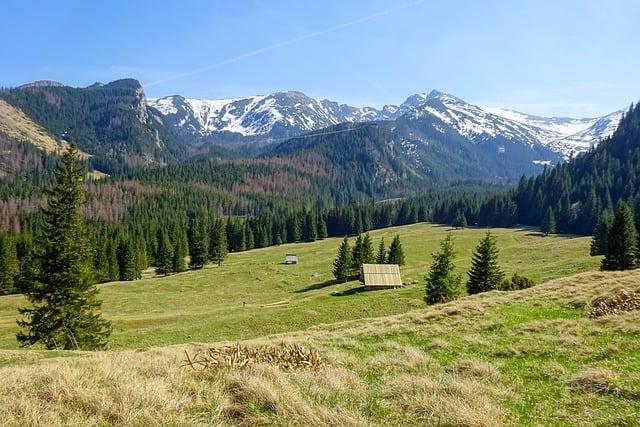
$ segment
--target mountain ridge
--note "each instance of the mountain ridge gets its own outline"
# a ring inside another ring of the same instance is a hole
[[[194,144],[241,142],[261,142],[266,144],[341,123],[395,120],[406,114],[414,114],[414,119],[426,113],[438,117],[446,124],[473,141],[499,136],[507,139],[545,146],[565,159],[588,150],[613,133],[622,115],[622,109],[604,116],[591,118],[545,117],[532,115],[504,108],[476,106],[445,92],[433,90],[411,95],[401,105],[388,104],[379,109],[374,107],[356,107],[330,100],[310,97],[299,91],[284,91],[263,95],[223,99],[205,99],[187,98],[177,95],[148,99],[148,105],[157,110],[180,134],[189,138]]]

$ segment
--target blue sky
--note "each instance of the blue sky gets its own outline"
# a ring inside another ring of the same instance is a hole
[[[437,88],[476,104],[511,107],[528,113],[548,115],[595,116],[619,109],[640,98],[640,47],[637,34],[640,17],[640,1],[434,1],[430,0],[366,1],[163,1],[4,1],[2,7],[3,23],[0,27],[0,86],[14,86],[38,79],[53,79],[76,87],[130,76],[143,82],[148,96],[179,94],[189,97],[222,98],[293,89],[354,105],[379,105],[402,102],[408,95]]]

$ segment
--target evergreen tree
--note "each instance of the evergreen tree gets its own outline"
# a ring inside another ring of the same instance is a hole
[[[602,270],[627,270],[636,267],[637,234],[631,210],[627,203],[621,202],[614,218],[607,241],[607,249],[602,264]]]
[[[605,210],[599,216],[592,240],[590,250],[590,255],[593,256],[603,255],[606,251],[608,244],[608,238],[613,221],[613,216],[610,210]]]
[[[16,336],[22,346],[42,343],[46,349],[79,349],[88,350],[105,348],[112,326],[98,312],[102,302],[98,299],[98,289],[90,282],[92,277],[89,243],[80,210],[86,198],[81,184],[86,172],[80,162],[77,147],[71,143],[54,173],[55,185],[47,193],[47,207],[44,212],[44,226],[37,242],[37,249],[33,256],[34,265],[26,272],[21,285],[31,306],[18,308],[24,319],[17,322],[22,330]]]
[[[455,275],[454,272],[455,267],[453,263],[453,259],[455,255],[451,235],[449,235],[441,242],[439,252],[432,254],[434,260],[426,279],[426,295],[425,299],[428,304],[433,304],[451,301],[455,299],[462,294],[462,279],[460,275]]]
[[[206,223],[202,217],[194,217],[191,222],[191,230],[190,234],[192,239],[189,245],[191,249],[189,266],[193,269],[199,269],[203,268],[207,261],[209,255],[208,252],[208,236]],[[244,244],[244,236],[243,239],[242,237]]]
[[[467,290],[469,294],[473,294],[499,289],[504,279],[504,273],[498,264],[498,249],[496,243],[496,238],[488,230],[486,235],[478,244],[472,259],[472,266],[468,273]]]
[[[392,241],[389,249],[387,261],[388,264],[396,264],[400,266],[405,265],[405,259],[402,246],[399,235],[396,235]]]
[[[456,216],[452,224],[452,226],[456,228],[456,229],[461,228],[465,229],[463,228],[467,227],[467,219],[464,213],[465,212],[459,211]]]
[[[361,247],[361,251],[360,256],[362,264],[369,264],[375,262],[375,256],[374,251],[373,244],[371,240],[370,234],[367,232],[362,240]]]
[[[188,242],[186,233],[182,225],[177,225],[179,226],[174,227],[172,239],[173,243],[172,268],[172,271],[177,273],[186,271],[187,267],[186,260],[188,253]]]
[[[244,235],[245,237],[245,248],[246,250],[250,250],[255,248],[255,241],[253,232],[252,227],[247,224]],[[226,239],[226,235],[224,238],[227,243],[227,249],[229,245],[229,243]]]
[[[145,242],[136,239],[136,247],[137,275],[136,279],[142,279],[142,271],[146,269],[149,264],[147,255],[147,251]]]
[[[210,238],[211,245],[209,249],[211,261],[215,262],[220,266],[227,255],[227,244],[226,235],[224,227],[224,224],[222,220],[217,220],[211,230],[211,240]]]
[[[137,262],[134,244],[129,237],[122,236],[117,247],[117,253],[119,272],[118,280],[125,281],[129,281],[136,280],[138,275],[137,270]]]
[[[546,237],[550,234],[554,234],[556,231],[556,224],[555,217],[553,211],[551,207],[549,207],[544,217],[541,225],[540,230]]]
[[[359,234],[356,239],[354,246],[351,252],[351,270],[352,274],[357,274],[360,270],[362,263],[362,253],[363,239],[361,234]]]
[[[337,256],[333,264],[333,274],[337,280],[346,282],[351,275],[352,270],[351,249],[349,245],[347,237],[345,237],[339,248]]]
[[[387,261],[387,253],[384,241],[384,238],[381,238],[376,257],[376,263],[381,264],[385,264]]]
[[[317,236],[317,227],[315,218],[314,214],[310,211],[308,211],[305,218],[303,229],[303,240],[308,241],[312,241],[316,240]]]
[[[8,233],[0,233],[0,295],[5,295],[15,292],[15,280],[18,273],[18,262],[16,248],[13,238]]]
[[[324,239],[328,237],[328,233],[327,226],[326,222],[324,218],[320,216],[317,222],[318,226],[318,230],[317,234],[319,239]]]
[[[167,233],[166,230],[158,230],[157,241],[156,267],[155,270],[156,274],[165,276],[173,270],[173,258],[174,250]]]

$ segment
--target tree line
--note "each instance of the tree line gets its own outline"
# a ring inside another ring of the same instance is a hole
[[[635,213],[635,226],[640,228],[640,105],[632,105],[622,119],[614,134],[589,151],[553,168],[547,168],[537,176],[528,178],[523,176],[515,189],[480,200],[469,195],[442,200],[433,208],[433,220],[438,223],[453,224],[463,219],[468,223],[487,227],[510,226],[518,224],[537,226],[553,224],[556,231],[563,233],[589,235],[593,233],[604,212],[612,212],[619,207],[621,202],[627,202]]]

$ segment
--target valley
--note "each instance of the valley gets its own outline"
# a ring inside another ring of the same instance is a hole
[[[335,283],[331,272],[333,260],[341,239],[333,238],[315,242],[283,245],[231,254],[221,267],[209,265],[202,269],[165,277],[149,278],[132,282],[116,282],[100,285],[104,315],[115,324],[110,344],[113,349],[150,347],[187,343],[243,340],[278,333],[302,330],[322,324],[399,314],[424,307],[424,278],[438,244],[447,233],[452,233],[457,254],[455,261],[457,272],[464,274],[469,267],[472,250],[486,230],[480,229],[452,230],[448,227],[423,223],[377,230],[370,233],[376,247],[381,237],[388,243],[398,234],[405,249],[407,264],[401,268],[403,282],[409,284],[400,290],[352,293],[361,286],[359,282]],[[544,237],[532,229],[494,229],[501,250],[500,262],[509,277],[516,272],[541,283],[556,278],[597,269],[599,260],[588,255],[590,238],[570,236]],[[16,307],[24,302],[21,296],[0,297],[0,348],[16,348]],[[293,266],[281,265],[284,255],[291,252],[298,255],[300,262]],[[287,305],[268,307],[270,303],[287,301]],[[345,292],[346,296],[331,296],[332,291]]]

